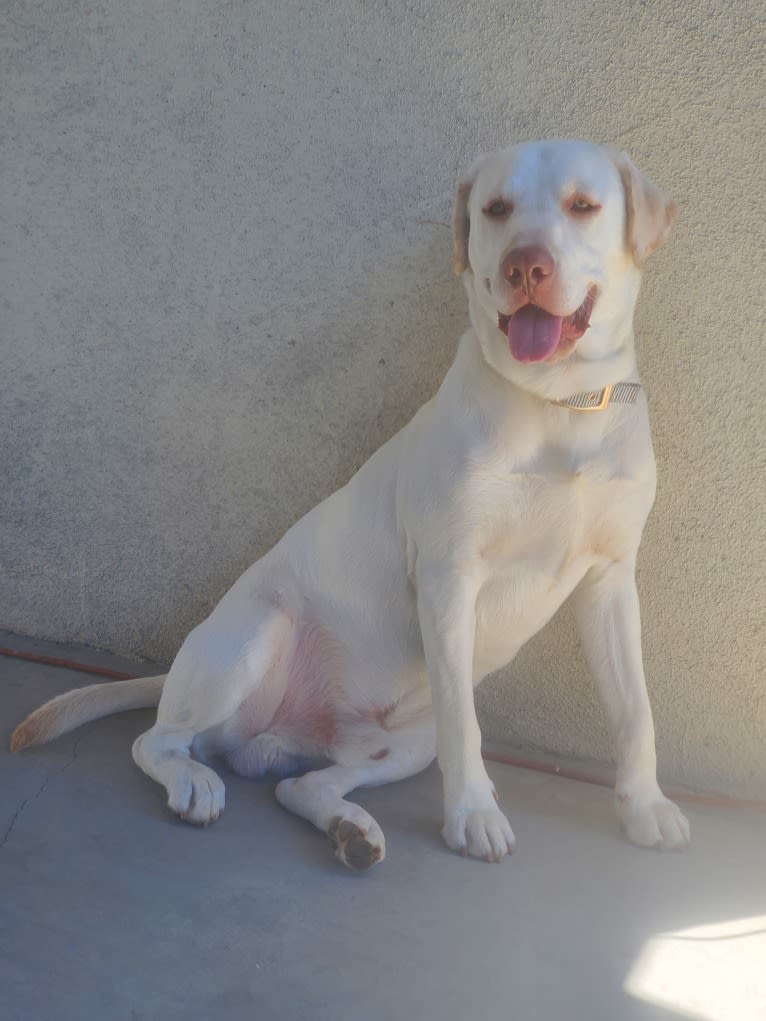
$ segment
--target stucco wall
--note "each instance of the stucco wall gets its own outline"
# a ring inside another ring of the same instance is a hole
[[[166,659],[245,566],[273,543],[294,519],[341,483],[435,391],[467,317],[462,287],[450,276],[449,216],[456,173],[479,152],[515,140],[560,134],[610,141],[625,149],[680,202],[675,238],[650,262],[637,320],[640,361],[652,412],[661,485],[640,561],[647,672],[656,713],[661,772],[674,780],[743,793],[765,793],[764,605],[764,245],[763,14],[758,1],[465,3],[461,0],[337,2],[27,1],[6,3],[1,95],[4,120],[0,539],[3,562],[0,627]],[[610,753],[603,721],[566,610],[501,678],[489,680],[478,696],[485,733],[516,744],[606,760]]]

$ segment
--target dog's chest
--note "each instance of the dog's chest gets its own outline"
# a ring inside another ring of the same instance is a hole
[[[498,471],[498,465],[476,482],[478,489],[480,551],[484,580],[476,605],[477,632],[476,637],[477,668],[482,675],[510,660],[519,647],[546,623],[593,565],[617,560],[634,554],[652,498],[647,486],[633,478],[621,476],[609,459],[583,459],[572,469],[565,459],[548,458],[547,471]]]
[[[482,551],[490,574],[515,569],[519,562],[556,579],[572,560],[586,555],[618,559],[634,551],[654,496],[655,474],[647,416],[633,415],[630,430],[619,419],[605,420],[586,415],[574,418],[564,427],[559,421],[518,416],[503,429],[488,433],[466,477],[468,498],[480,507]]]
[[[545,472],[508,470],[503,477],[496,472],[490,477],[478,481],[480,516],[481,554],[490,573],[503,572],[520,562],[531,562],[548,575],[556,576],[572,557],[590,551],[600,555],[619,557],[624,543],[634,533],[637,505],[643,510],[645,501],[640,498],[640,487],[636,480],[619,475],[609,463],[602,460],[581,463],[569,471],[564,463],[552,463]]]

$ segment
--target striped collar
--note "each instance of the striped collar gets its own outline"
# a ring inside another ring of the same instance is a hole
[[[550,402],[573,410],[586,412],[603,410],[612,403],[635,404],[642,388],[640,383],[632,382],[620,382],[606,386],[601,389],[580,392],[561,400],[554,400]]]

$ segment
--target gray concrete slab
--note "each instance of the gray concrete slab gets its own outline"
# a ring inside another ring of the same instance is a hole
[[[659,854],[630,847],[617,830],[608,790],[497,764],[489,767],[520,843],[512,858],[497,866],[462,860],[440,844],[440,782],[435,767],[405,782],[354,795],[380,822],[387,836],[387,859],[366,875],[351,875],[335,863],[324,837],[276,805],[271,782],[249,782],[223,771],[227,784],[227,811],[214,827],[198,831],[174,819],[165,808],[162,790],[133,767],[130,742],[153,718],[140,711],[94,723],[47,746],[10,756],[6,741],[15,722],[44,699],[93,678],[0,656],[0,776],[0,1016],[4,1021],[110,1019],[366,1019],[582,1019],[611,1021],[683,1018],[742,1021],[766,1016],[761,982],[766,921],[766,820],[759,814],[690,805],[694,844],[686,854]],[[64,649],[60,654],[125,670],[131,663],[85,651]],[[53,648],[26,641],[49,655]]]

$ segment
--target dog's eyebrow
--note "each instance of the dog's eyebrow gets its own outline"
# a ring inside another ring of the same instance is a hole
[[[602,193],[603,189],[603,183],[599,183],[592,178],[579,176],[567,180],[563,183],[560,190],[562,195],[570,195],[580,193],[594,197]]]

